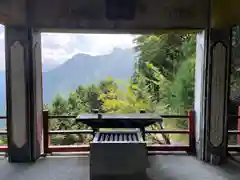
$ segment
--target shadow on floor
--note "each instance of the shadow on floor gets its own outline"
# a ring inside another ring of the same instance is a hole
[[[195,158],[196,157],[188,156],[165,155],[163,156],[149,157],[151,166],[148,171],[151,179],[156,180],[162,179],[165,180],[201,180],[236,180],[240,179],[240,168],[239,164],[235,165],[232,161],[228,161],[225,165],[219,166],[213,166],[200,161]]]
[[[236,180],[240,179],[240,163],[229,159],[228,163],[221,166],[212,166],[205,163],[199,161],[194,157],[189,156],[185,155],[166,155],[149,156],[150,165],[147,171],[149,178],[148,180]],[[5,159],[0,159],[0,180],[89,180],[89,158],[86,156],[78,157],[80,156],[69,157],[71,156],[63,157],[56,157],[54,156],[41,159],[35,163],[27,164],[11,164]]]
[[[239,179],[240,179],[240,157],[236,157],[238,156],[234,157],[230,157],[226,163],[220,166],[216,167],[217,168],[221,170],[221,171],[229,176],[229,179],[234,179],[232,180]]]

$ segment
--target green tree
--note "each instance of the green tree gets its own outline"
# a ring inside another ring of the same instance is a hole
[[[68,107],[67,109],[68,104],[66,100],[59,94],[57,94],[57,95],[53,101],[51,109],[51,114],[54,115],[64,115],[68,114]]]
[[[150,63],[157,67],[163,76],[168,80],[173,81],[175,73],[176,73],[179,66],[187,57],[191,56],[195,53],[196,41],[195,35],[189,34],[185,34],[167,33],[169,34],[153,35],[146,35],[140,36],[135,39],[135,43],[137,44],[135,48],[138,53],[139,51],[139,58],[137,62],[138,64],[137,66],[139,71],[143,73],[146,77],[150,78],[154,78],[148,68],[146,68],[146,62]]]
[[[168,101],[171,107],[177,112],[182,114],[189,110],[193,109],[194,95],[194,89],[195,69],[195,59],[191,58],[182,63],[178,71],[172,84],[170,85],[169,90],[169,96]]]
[[[73,99],[75,95],[71,94],[67,102],[61,95],[58,94],[53,101],[52,105],[50,109],[50,114],[53,115],[68,115],[73,113],[74,114],[75,113],[68,110],[72,110],[73,112],[73,105],[75,105],[74,109],[75,108],[77,108],[77,99]],[[50,124],[50,126],[51,130],[66,130],[77,129],[79,128],[74,119],[71,119],[60,118],[56,119],[51,119]],[[52,138],[52,143],[55,144],[68,145],[73,144],[77,142],[83,142],[84,140],[85,139],[81,136],[83,135],[53,135]]]

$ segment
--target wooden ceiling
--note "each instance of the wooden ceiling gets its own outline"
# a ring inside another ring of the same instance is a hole
[[[208,0],[128,0],[48,0],[0,0],[0,23],[7,25],[27,25],[48,31],[51,30],[55,31],[74,30],[112,32],[131,32],[140,33],[152,31],[157,31],[163,29],[202,29],[206,27],[208,23]]]
[[[83,31],[120,32],[132,32],[141,33],[150,31],[185,29],[201,29],[206,28],[211,20],[211,27],[228,27],[235,24],[240,24],[240,13],[239,9],[240,5],[240,0],[0,0],[0,23],[7,25],[27,25],[45,30],[61,31],[70,30]],[[123,14],[127,17],[128,15],[128,19],[124,19]],[[118,17],[115,19],[112,17]]]

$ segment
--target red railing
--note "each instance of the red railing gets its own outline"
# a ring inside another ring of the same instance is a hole
[[[237,123],[237,130],[230,130],[228,131],[228,135],[237,135],[237,144],[235,145],[228,145],[228,151],[240,152],[240,105],[238,108],[237,115],[229,115],[230,117],[234,117],[236,119]]]
[[[164,119],[188,119],[188,124],[189,128],[186,130],[166,130],[162,129],[160,130],[146,130],[145,133],[148,134],[185,134],[189,135],[189,144],[187,145],[173,145],[163,144],[159,145],[159,144],[148,145],[147,147],[149,151],[149,152],[170,151],[185,151],[189,153],[195,153],[195,131],[194,112],[189,112],[189,114],[187,115],[162,115],[160,116]],[[50,140],[50,136],[52,135],[63,134],[65,135],[70,134],[93,134],[93,130],[59,130],[55,131],[49,130],[49,121],[52,119],[66,119],[77,118],[74,116],[53,116],[49,115],[48,111],[44,111],[43,114],[43,128],[44,140],[43,138],[44,144],[44,153],[47,154],[57,152],[85,152],[89,151],[89,145],[77,145],[69,146],[51,145]],[[0,145],[0,152],[7,152],[7,145]],[[0,131],[0,135],[7,135],[7,131]],[[2,116],[4,117],[0,117],[0,119],[7,119],[7,117]]]
[[[155,144],[147,146],[149,152],[170,151],[185,151],[189,153],[195,154],[195,131],[194,112],[190,111],[188,115],[159,115],[164,119],[188,119],[188,126],[189,126],[188,130],[163,130],[165,129],[157,130],[146,130],[145,133],[148,134],[188,134],[189,136],[189,144],[187,145],[161,145]],[[89,151],[89,145],[64,146],[56,145],[51,145],[49,136],[59,134],[65,134],[63,135],[72,134],[93,134],[93,130],[63,130],[53,131],[49,130],[49,121],[52,119],[66,119],[77,118],[74,116],[50,116],[48,112],[49,111],[44,111],[43,115],[43,119],[44,141],[44,153],[47,154],[57,152],[84,152]]]
[[[7,145],[0,145],[0,152],[7,152],[7,148],[8,149]],[[7,130],[0,130],[0,136],[7,136]],[[5,116],[0,116],[0,120],[7,120],[7,117]]]
[[[189,127],[187,130],[148,130],[144,133],[149,134],[185,134],[189,135],[189,145],[161,145],[156,144],[152,145],[148,145],[148,149],[150,152],[165,151],[186,151],[190,153],[195,153],[195,116],[193,110],[187,115],[182,116],[176,115],[160,115],[164,119],[177,119],[181,118],[184,119],[188,119],[188,123]],[[50,144],[50,135],[63,134],[93,134],[93,130],[61,130],[55,131],[49,130],[49,120],[58,118],[65,119],[75,118],[75,116],[50,116],[47,111],[43,111],[43,122],[44,144],[44,153],[46,154],[56,152],[84,152],[89,151],[89,145],[66,146],[54,146]],[[240,107],[238,115],[229,115],[229,117],[235,117],[238,123],[238,130],[228,130],[228,135],[237,135],[238,140],[237,145],[228,145],[228,151],[240,151]],[[0,152],[7,152],[7,145],[0,145]],[[0,136],[7,135],[7,130],[0,130]],[[7,116],[0,116],[0,119],[7,119]]]

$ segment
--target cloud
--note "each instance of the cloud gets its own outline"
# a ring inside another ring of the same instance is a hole
[[[78,53],[84,53],[88,54],[95,55],[105,54],[111,52],[113,48],[117,47],[122,48],[129,48],[133,47],[133,41],[134,36],[127,34],[81,34],[59,33],[42,33],[42,59],[44,64],[50,64],[48,65],[56,64],[60,64],[71,58],[74,55]],[[5,59],[4,30],[4,26],[0,26],[0,70],[5,70]]]
[[[133,36],[131,35],[123,34],[119,35],[107,34],[98,35],[100,34],[59,34],[47,33],[43,33],[42,36],[43,57],[43,61],[49,61],[53,63],[61,63],[70,58],[74,55],[78,53],[84,53],[94,55],[105,54],[110,52],[115,47],[125,48],[129,48],[133,47]]]

